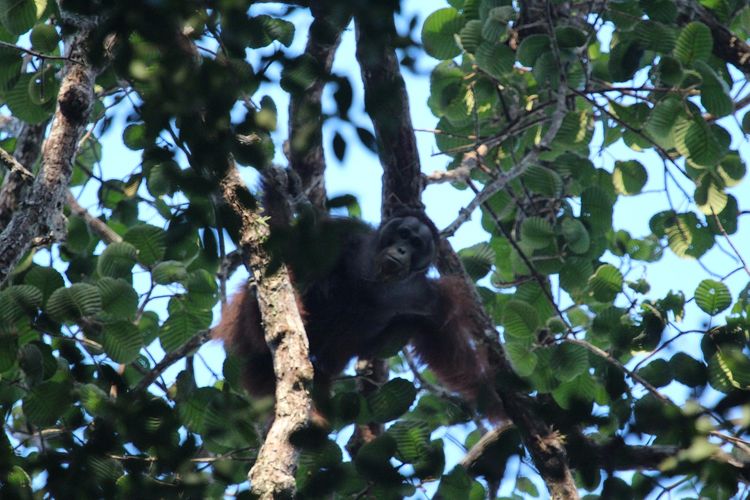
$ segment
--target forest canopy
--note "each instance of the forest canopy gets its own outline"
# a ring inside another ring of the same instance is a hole
[[[746,498],[750,489],[750,282],[746,160],[750,154],[750,5],[745,0],[455,0],[428,2],[181,0],[0,0],[0,401],[5,431],[0,441],[0,496],[11,498],[293,498],[659,498]],[[316,386],[294,285],[339,251],[340,235],[323,230],[328,215],[361,217],[358,195],[371,190],[354,158],[379,164],[382,218],[387,221],[405,207],[440,220],[434,273],[465,287],[461,305],[472,309],[469,345],[487,356],[489,378],[479,395],[454,392],[404,342],[350,367],[324,390]],[[241,383],[241,358],[218,355],[211,333],[240,276],[249,275],[275,368],[276,399],[249,396]],[[429,131],[411,121],[429,113]],[[263,203],[263,192],[274,189],[277,203]]]

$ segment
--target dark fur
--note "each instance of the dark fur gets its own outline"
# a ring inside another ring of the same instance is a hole
[[[342,242],[340,254],[328,273],[306,284],[299,293],[317,381],[325,383],[341,372],[352,358],[376,356],[396,336],[406,333],[419,357],[428,364],[444,385],[471,398],[475,398],[481,385],[489,380],[486,356],[472,342],[470,329],[473,324],[474,304],[462,279],[455,277],[432,279],[426,276],[427,268],[434,260],[438,234],[431,221],[419,212],[402,213],[384,222],[378,230],[351,231]],[[214,330],[215,337],[224,339],[228,347],[246,361],[245,384],[250,393],[257,395],[273,394],[275,384],[270,351],[265,343],[256,296],[245,286],[224,310],[220,324]],[[382,276],[384,255],[395,250],[411,255],[409,269],[396,276]],[[394,235],[403,225],[411,229],[410,238],[404,239]],[[408,241],[414,242],[413,248],[400,248],[409,245]],[[424,243],[414,241],[418,233]]]

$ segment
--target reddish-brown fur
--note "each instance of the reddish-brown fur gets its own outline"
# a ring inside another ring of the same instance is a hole
[[[304,317],[310,342],[311,354],[316,370],[316,383],[323,385],[340,372],[354,356],[369,357],[377,354],[390,336],[406,330],[416,353],[434,372],[443,385],[473,400],[493,382],[485,353],[472,339],[472,329],[477,327],[475,303],[463,280],[457,277],[427,278],[423,269],[395,284],[371,282],[361,277],[359,267],[372,268],[373,250],[383,229],[377,231],[370,230],[351,239],[343,250],[337,265],[332,271],[298,296],[298,305],[308,307],[308,313]],[[214,337],[224,339],[227,348],[244,360],[244,383],[248,391],[255,396],[273,394],[275,383],[271,354],[265,342],[257,297],[245,286],[223,310],[221,322],[214,328]],[[497,404],[491,403],[489,413],[494,418],[501,414]]]
[[[477,323],[472,316],[477,313],[473,299],[462,278],[455,276],[441,277],[437,282],[441,305],[440,309],[443,313],[439,318],[436,330],[423,330],[412,337],[412,344],[420,359],[427,364],[446,387],[473,399],[477,396],[482,383],[487,383],[490,379],[486,353],[473,342],[471,327]]]

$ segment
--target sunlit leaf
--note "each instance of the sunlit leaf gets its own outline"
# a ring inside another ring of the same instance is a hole
[[[728,287],[724,284],[718,281],[709,279],[704,279],[698,286],[695,291],[695,296],[696,304],[706,313],[713,316],[727,309],[731,304],[731,295]]]
[[[464,20],[456,9],[448,7],[435,11],[426,18],[422,30],[422,41],[428,54],[438,59],[449,59],[456,56],[461,52],[453,37],[460,31],[464,24]]]
[[[615,267],[609,264],[604,264],[597,269],[593,276],[589,277],[589,286],[594,297],[601,302],[610,302],[622,291],[623,281],[622,273]]]
[[[696,21],[691,23],[684,27],[678,36],[674,50],[674,54],[682,63],[687,65],[691,64],[695,61],[705,61],[709,56],[713,47],[713,39],[710,29],[705,24]]]

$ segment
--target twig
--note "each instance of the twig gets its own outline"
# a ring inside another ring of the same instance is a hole
[[[80,62],[67,56],[57,56],[45,54],[4,41],[0,41],[0,47],[4,47],[16,50],[30,55],[39,58],[49,60],[56,60],[69,61],[75,63],[81,64]]]
[[[95,217],[79,204],[72,193],[68,192],[67,201],[72,213],[82,218],[89,228],[103,240],[107,244],[119,242],[123,241],[122,237],[118,234],[103,221]]]
[[[712,215],[714,220],[728,244],[734,253],[734,254],[739,260],[746,273],[750,276],[750,268],[744,259],[741,254],[735,246],[729,236],[717,214],[712,210]]]
[[[502,173],[495,179],[487,184],[483,188],[467,206],[461,209],[458,217],[441,232],[442,237],[449,237],[455,234],[459,227],[468,220],[475,209],[488,200],[495,194],[501,190],[510,182],[521,175],[532,165],[536,163],[541,152],[548,149],[558,132],[567,110],[566,100],[568,87],[561,83],[557,90],[556,107],[551,116],[549,128],[537,146],[525,154],[518,164],[506,172]]]
[[[173,351],[166,354],[159,363],[158,363],[148,372],[144,376],[133,388],[134,391],[142,391],[149,387],[162,373],[175,363],[183,358],[189,353],[197,349],[205,343],[211,338],[210,334],[210,330],[205,330],[200,332],[184,344]]]
[[[615,366],[630,378],[644,387],[649,392],[664,403],[675,407],[675,403],[661,393],[651,384],[642,377],[633,371],[629,369],[618,360],[613,357],[608,353],[600,348],[586,341],[573,338],[566,338],[562,341],[581,346]]]
[[[23,165],[19,162],[9,153],[0,147],[0,162],[9,170],[11,174],[15,174],[21,177],[26,184],[31,183],[35,176]]]

